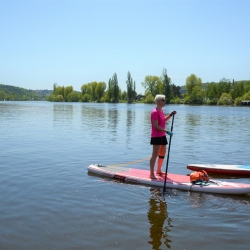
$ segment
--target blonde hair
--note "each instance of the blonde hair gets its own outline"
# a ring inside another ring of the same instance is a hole
[[[160,100],[163,99],[165,99],[165,95],[159,94],[158,93],[155,97],[154,102],[155,100],[155,103]]]

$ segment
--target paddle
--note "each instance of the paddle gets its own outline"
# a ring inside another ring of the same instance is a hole
[[[169,157],[170,153],[170,149],[172,136],[170,136],[169,144],[168,149],[167,161],[166,165],[165,176],[164,182],[163,193],[164,195],[166,184],[167,175],[168,169]],[[171,133],[173,130],[174,116],[176,114],[173,114],[171,129]]]

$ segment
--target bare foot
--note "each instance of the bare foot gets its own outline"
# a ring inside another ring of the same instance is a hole
[[[157,177],[155,176],[149,176],[149,178],[153,179],[157,179]]]
[[[156,174],[161,175],[165,175],[165,173],[163,172],[156,172]]]

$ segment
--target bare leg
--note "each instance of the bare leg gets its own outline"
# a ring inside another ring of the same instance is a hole
[[[159,174],[164,174],[164,172],[162,172],[162,166],[166,152],[166,145],[161,145],[159,151],[159,153],[158,164],[156,173]]]
[[[150,161],[150,178],[156,178],[154,172],[154,168],[156,160],[158,156],[159,148],[160,150],[160,145],[153,145],[153,150],[152,155]]]

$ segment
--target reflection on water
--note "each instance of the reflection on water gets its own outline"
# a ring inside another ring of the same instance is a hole
[[[119,113],[117,109],[117,107],[114,103],[114,106],[109,109],[108,112],[108,119],[109,131],[112,133],[117,133],[117,126],[119,119]]]
[[[171,248],[171,242],[170,238],[168,234],[171,230],[172,225],[171,224],[171,220],[168,216],[167,208],[167,204],[166,201],[162,200],[162,191],[159,189],[152,188],[150,189],[151,193],[151,197],[149,201],[148,219],[150,226],[150,236],[151,240],[148,243],[152,245],[152,249],[156,249],[154,250],[160,249],[161,245],[163,244],[168,247],[166,248]]]
[[[100,105],[100,104],[93,105],[91,106],[87,104],[83,104],[81,107],[81,119],[83,131],[89,130],[92,131],[98,132],[106,123],[106,113],[105,104],[101,106]]]
[[[185,114],[186,125],[191,126],[189,127],[198,126],[200,125],[201,118],[201,115],[193,114],[187,114],[186,116]]]
[[[73,105],[69,104],[54,104],[53,107],[54,122],[61,122],[68,121],[72,120],[73,114]]]
[[[127,118],[126,123],[128,134],[131,132],[131,126],[132,128],[135,122],[135,111],[130,109],[127,109]]]
[[[133,134],[135,123],[135,115],[136,117],[135,111],[128,108],[127,111],[126,129],[127,134],[126,137],[126,141],[127,145],[130,144],[131,139],[131,135],[133,138]]]

